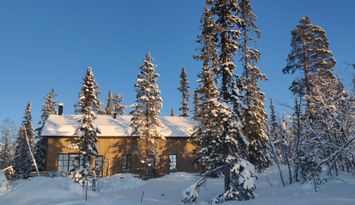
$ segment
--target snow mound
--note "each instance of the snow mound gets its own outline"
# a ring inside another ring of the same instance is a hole
[[[103,184],[102,185],[102,187],[101,191],[104,192],[111,192],[135,188],[144,184],[145,182],[137,177],[136,175],[130,174],[115,174],[115,175],[102,178],[99,183]]]
[[[196,179],[196,178],[198,174],[195,174],[183,172],[174,172],[176,173],[172,173],[156,179],[156,180],[169,181],[177,181],[192,180]]]
[[[77,199],[77,193],[74,193],[73,188],[69,191],[69,187],[73,184],[71,178],[65,177],[58,177],[54,178],[44,177],[36,177],[29,180],[22,180],[19,184],[15,185],[13,189],[9,192],[0,197],[0,204],[13,205],[18,205],[33,204],[40,205],[57,204],[61,202],[66,201],[69,199]]]
[[[20,180],[11,182],[11,189],[0,194],[0,205],[90,205],[118,205],[116,204],[131,205],[143,204],[146,205],[172,205],[181,204],[182,199],[181,192],[193,184],[200,177],[195,173],[189,173],[177,172],[159,178],[143,181],[137,178],[132,174],[118,174],[100,179],[101,192],[92,192],[90,187],[88,191],[88,200],[84,203],[84,190],[80,185],[74,184],[71,178],[67,177],[36,177],[30,180]],[[342,173],[336,178],[329,181],[321,186],[318,192],[314,192],[309,184],[301,184],[297,183],[283,187],[280,183],[277,167],[275,166],[267,169],[264,173],[259,175],[258,186],[255,199],[247,201],[232,201],[223,203],[223,205],[258,205],[262,204],[283,205],[297,205],[301,204],[314,205],[355,205],[355,177],[348,174]],[[223,191],[223,178],[208,178],[206,183],[201,187],[198,200],[196,201],[196,205],[207,205],[210,200]],[[287,166],[281,166],[282,170],[285,171],[285,179],[287,179]]]
[[[72,194],[79,196],[82,196],[84,191],[83,187],[80,184],[76,183],[71,183],[68,188],[68,191]]]

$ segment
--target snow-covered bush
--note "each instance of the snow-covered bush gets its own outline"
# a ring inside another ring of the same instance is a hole
[[[231,170],[231,183],[234,184],[230,186],[230,190],[224,193],[223,198],[233,198],[231,199],[237,198],[240,200],[247,200],[252,199],[256,196],[254,196],[254,191],[256,188],[257,173],[256,173],[254,165],[252,165],[249,161],[241,159],[240,158],[236,164],[235,164]],[[239,188],[235,191],[234,188]]]

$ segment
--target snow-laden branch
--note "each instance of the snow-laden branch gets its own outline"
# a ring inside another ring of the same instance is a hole
[[[194,204],[196,201],[199,195],[199,190],[200,186],[204,184],[206,182],[207,178],[208,175],[212,173],[222,169],[223,167],[224,166],[220,166],[218,167],[213,169],[205,172],[201,176],[196,182],[189,187],[187,189],[183,190],[183,198],[182,202],[185,204],[190,203]]]
[[[348,147],[354,140],[355,142],[355,137],[354,137],[349,140],[335,152],[331,154],[331,155],[324,159],[318,164],[317,168],[320,168],[320,166],[327,162],[331,161],[331,163],[330,167],[332,167],[336,161],[336,160],[346,147]]]

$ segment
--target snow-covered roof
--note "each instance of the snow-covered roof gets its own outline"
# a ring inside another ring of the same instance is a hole
[[[98,136],[114,137],[131,136],[133,129],[130,125],[131,125],[131,116],[127,115],[120,116],[118,115],[116,119],[108,115],[97,115],[97,119],[95,121],[96,126],[98,127],[101,133]],[[73,136],[79,123],[80,115],[50,115],[45,124],[42,130],[42,136]],[[184,117],[170,116],[160,116],[161,120],[164,126],[161,131],[161,135],[165,137],[190,137],[194,130],[197,123],[196,121]]]

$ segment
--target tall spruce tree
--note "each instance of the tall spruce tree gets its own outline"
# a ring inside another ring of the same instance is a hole
[[[136,96],[136,102],[131,106],[134,108],[131,112],[132,117],[131,119],[134,130],[132,134],[139,136],[138,145],[139,143],[139,156],[142,162],[141,167],[142,171],[146,172],[149,165],[147,161],[149,155],[155,156],[155,162],[152,166],[157,166],[158,162],[156,138],[164,139],[164,136],[160,136],[160,130],[162,126],[159,115],[162,107],[162,99],[160,96],[160,91],[157,83],[159,75],[155,70],[157,65],[152,62],[152,58],[149,52],[148,54],[147,52],[143,65],[139,68],[140,72],[137,78],[137,83],[135,84]]]
[[[218,46],[220,51],[219,54],[219,61],[217,73],[221,80],[221,86],[220,90],[221,94],[221,98],[226,101],[229,100],[230,95],[232,87],[234,73],[235,73],[236,66],[234,62],[234,56],[239,46],[238,41],[240,33],[239,27],[243,26],[243,21],[238,16],[239,6],[237,0],[206,0],[207,4],[210,6],[210,10],[213,15],[216,19],[215,22],[219,41]]]
[[[15,171],[15,178],[18,179],[23,179],[28,177],[32,169],[32,163],[31,158],[26,140],[25,131],[24,127],[20,127],[17,138],[15,142],[15,151],[14,156],[13,167]]]
[[[98,138],[97,136],[100,132],[96,126],[94,122],[97,114],[100,110],[101,105],[98,99],[98,96],[100,93],[98,85],[95,80],[94,75],[92,68],[89,67],[83,80],[82,88],[80,94],[79,98],[80,100],[77,106],[77,112],[81,114],[78,126],[76,132],[76,136],[74,140],[78,146],[80,150],[83,162],[83,169],[77,170],[83,178],[86,180],[88,176],[96,176],[94,169],[93,163],[97,155],[98,157],[98,149],[97,144]]]
[[[39,170],[41,171],[45,169],[46,156],[47,148],[47,139],[41,135],[43,127],[49,116],[57,114],[57,107],[58,103],[54,100],[57,95],[54,89],[51,89],[45,98],[45,101],[42,107],[42,112],[39,123],[39,128],[36,129],[36,139],[35,150],[34,154],[37,164]]]
[[[217,79],[217,75],[219,70],[218,45],[218,28],[214,19],[213,18],[213,14],[210,9],[206,8],[205,7],[204,12],[201,21],[202,26],[202,30],[200,35],[198,35],[197,39],[197,43],[198,43],[202,46],[196,50],[200,51],[200,53],[194,56],[195,59],[203,62],[204,67],[208,65],[209,66],[212,73],[213,80],[217,83],[218,83]],[[199,73],[199,78],[203,78],[201,77],[203,70],[200,75]]]
[[[190,95],[189,92],[189,88],[190,88],[188,80],[187,75],[185,68],[182,68],[182,70],[180,76],[180,86],[178,89],[182,94],[181,107],[178,109],[183,113],[179,116],[185,117],[189,117],[190,108],[189,107],[189,99]]]
[[[260,52],[249,45],[259,37],[260,37],[260,32],[256,24],[256,17],[253,11],[249,0],[240,0],[240,15],[239,15],[244,24],[241,28],[240,43],[240,54],[243,70],[242,82],[244,90],[243,103],[249,108],[244,109],[244,113],[242,113],[244,122],[243,131],[250,143],[248,149],[247,159],[254,164],[259,172],[261,172],[270,165],[270,160],[268,159],[267,146],[268,137],[267,134],[267,114],[265,110],[265,96],[263,92],[261,92],[258,80],[266,80],[266,75],[261,72],[259,68],[255,65],[260,59]]]
[[[29,144],[32,151],[32,152],[34,151],[35,143],[35,134],[34,129],[32,123],[32,116],[31,105],[29,101],[26,106],[25,114],[22,122],[22,126],[23,126],[28,137]]]
[[[99,88],[99,86],[94,79],[92,69],[91,67],[88,67],[86,75],[84,79],[84,82],[89,81],[91,81],[95,84],[89,85],[93,87],[90,87],[91,90],[86,91],[88,92],[92,92],[93,95],[98,96],[102,93],[101,92]],[[98,97],[96,97],[95,102],[91,102],[90,106],[92,106],[92,111],[96,113],[97,114],[105,114],[105,112],[103,109],[102,103]],[[76,114],[82,114],[83,109],[81,104],[80,106],[80,102],[78,103],[74,105],[74,110]],[[79,94],[80,100],[84,92],[83,88],[82,88],[80,93]],[[91,74],[90,73],[89,75],[89,70],[91,70],[90,72]],[[91,75],[92,75],[92,77],[90,76]],[[92,105],[95,104],[97,105]],[[87,86],[89,86],[88,84]],[[84,87],[84,84],[83,85]]]
[[[197,155],[197,159],[202,166],[204,172],[211,170],[220,165],[216,160],[217,160],[216,156],[213,157],[209,154],[216,155],[216,153],[211,153],[212,146],[214,135],[222,134],[221,133],[223,129],[219,129],[219,133],[214,133],[219,128],[213,127],[212,120],[218,116],[211,113],[219,112],[217,110],[218,106],[211,100],[219,97],[219,93],[215,84],[216,80],[215,81],[216,76],[212,70],[217,71],[218,64],[217,41],[217,28],[213,18],[212,13],[207,7],[204,11],[201,22],[202,26],[201,36],[200,34],[197,41],[201,46],[198,50],[201,52],[193,57],[196,59],[202,61],[203,69],[199,75],[200,79],[198,81],[200,84],[194,94],[195,119],[200,121],[201,123],[197,131],[193,135],[193,141],[198,145],[198,149],[196,151]],[[211,68],[211,64],[215,69]]]
[[[215,22],[213,18],[213,14],[209,8],[205,8],[203,14],[201,21],[202,27],[201,34],[197,36],[197,41],[200,45],[200,48],[196,49],[201,53],[199,53],[193,57],[197,60],[202,61],[203,68],[200,74],[198,75],[200,84],[204,84],[203,79],[206,78],[205,73],[204,74],[206,68],[211,75],[211,79],[216,83],[218,82],[217,75],[219,69],[218,48],[218,29]],[[200,113],[201,108],[200,107],[202,102],[210,100],[206,98],[206,94],[204,94],[204,88],[198,87],[194,93],[194,119],[199,120],[201,116]]]
[[[30,149],[32,153],[34,149],[34,134],[35,136],[34,130],[32,126],[32,121],[31,106],[29,101],[26,107],[25,113],[15,144],[14,166],[16,179],[17,178],[27,178],[32,170],[33,168],[33,160],[31,156],[30,151]]]
[[[199,106],[200,124],[197,131],[193,135],[193,141],[198,145],[196,152],[196,158],[202,166],[204,171],[212,170],[220,166],[219,158],[219,154],[210,151],[214,149],[216,138],[218,137],[217,134],[221,134],[224,130],[220,126],[216,127],[216,122],[215,118],[219,117],[219,113],[218,106],[216,100],[219,94],[216,86],[213,80],[212,73],[209,67],[204,67],[200,82],[202,82],[202,84],[199,91],[202,98],[204,99]]]
[[[239,1],[233,0],[208,0],[207,3],[210,7],[210,9],[215,18],[216,25],[218,29],[219,49],[219,69],[217,73],[220,78],[220,103],[229,105],[230,118],[223,123],[224,131],[220,137],[221,147],[214,151],[220,152],[223,163],[224,187],[224,194],[219,197],[220,201],[237,199],[244,200],[254,198],[255,180],[254,166],[245,159],[245,147],[249,145],[248,140],[244,137],[243,130],[242,115],[246,107],[243,103],[242,97],[243,91],[240,80],[235,71],[236,67],[234,57],[239,47],[239,38],[241,33],[240,28],[244,26],[245,22],[239,17],[240,9]],[[249,182],[251,186],[245,186],[245,181]],[[245,179],[246,175],[249,175],[244,182],[239,179]]]
[[[205,161],[206,173],[213,172],[224,176],[224,193],[217,197],[214,202],[219,202],[238,199],[241,200],[246,200],[254,197],[255,182],[256,178],[254,166],[245,159],[246,153],[246,147],[250,144],[243,133],[242,114],[245,107],[242,100],[243,87],[241,85],[240,78],[236,75],[234,57],[238,49],[239,45],[238,41],[240,33],[239,28],[245,23],[238,17],[239,7],[237,0],[207,0],[208,9],[205,9],[203,21],[202,36],[198,39],[207,39],[207,36],[216,36],[215,41],[211,44],[206,45],[208,41],[198,41],[203,44],[202,48],[211,48],[218,51],[218,63],[215,77],[221,78],[213,82],[220,83],[220,87],[218,97],[210,99],[203,99],[203,94],[201,100],[201,104],[208,103],[211,107],[212,111],[206,115],[201,114],[199,121],[206,120],[207,124],[202,122],[196,135],[200,135],[205,136],[206,144],[210,145],[214,143],[214,146],[206,146],[199,148],[206,151],[206,155],[199,158],[212,158]],[[210,68],[214,58],[204,49],[200,49],[200,57],[203,61],[203,71]],[[210,130],[210,137],[205,133]],[[214,28],[209,30],[205,26]],[[207,19],[210,23],[205,23]],[[187,196],[193,196],[188,193]],[[202,92],[200,87],[199,92]],[[186,201],[192,201],[188,199]]]

